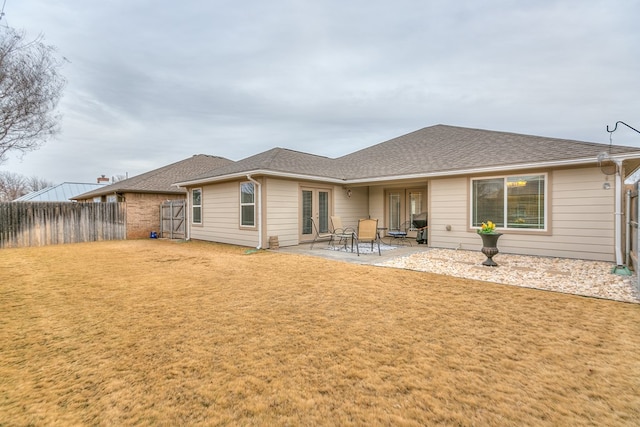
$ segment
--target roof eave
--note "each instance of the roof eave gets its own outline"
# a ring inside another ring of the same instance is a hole
[[[320,181],[338,184],[359,184],[425,178],[433,178],[456,175],[462,175],[483,174],[493,172],[502,172],[526,169],[564,167],[589,164],[593,164],[598,160],[593,157],[582,158],[543,162],[519,163],[500,166],[492,166],[462,169],[399,175],[391,175],[362,178],[345,179],[285,172],[261,169],[252,170],[193,180],[174,183],[173,185],[179,187],[190,187],[243,178],[249,175],[259,175],[306,180]],[[626,154],[611,155],[609,158],[622,161],[640,158],[640,151]]]
[[[344,184],[358,184],[404,180],[445,177],[456,175],[470,175],[483,174],[495,172],[496,173],[527,169],[564,167],[590,164],[594,164],[597,160],[592,157],[558,161],[523,163],[500,166],[495,166],[441,171],[429,173],[420,173],[400,175],[392,175],[366,178],[346,179]],[[622,161],[639,158],[640,152],[634,154],[612,155],[609,158]]]
[[[247,175],[256,175],[269,176],[293,179],[307,180],[320,181],[341,184],[345,183],[344,179],[294,173],[260,169],[241,172],[187,181],[174,183],[173,185],[179,187],[190,187],[225,181],[238,179],[247,177]]]
[[[96,193],[92,192],[88,193],[84,193],[71,198],[71,200],[82,200],[96,197],[101,196],[99,197],[106,196],[116,194],[133,193],[154,194],[182,194],[182,190],[178,189],[154,190],[145,190],[133,189],[120,188],[107,191],[103,191]]]

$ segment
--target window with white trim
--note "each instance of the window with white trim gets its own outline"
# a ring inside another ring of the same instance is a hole
[[[254,183],[250,182],[244,182],[240,184],[240,200],[241,226],[246,227],[255,227],[255,188]]]
[[[192,189],[192,224],[202,224],[202,189]]]
[[[471,227],[477,228],[481,226],[483,222],[491,221],[495,223],[497,228],[508,229],[546,230],[546,217],[547,195],[546,186],[547,178],[546,174],[533,174],[471,179]]]

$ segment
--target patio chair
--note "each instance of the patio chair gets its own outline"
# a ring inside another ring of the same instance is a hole
[[[343,246],[346,249],[350,239],[353,247],[353,236],[355,233],[355,229],[348,227],[343,227],[341,217],[337,216],[330,216],[333,229],[331,233],[331,238],[329,242],[329,246],[335,247],[335,245]]]
[[[390,238],[389,244],[393,244],[393,242],[400,244],[407,244],[412,246],[411,240],[407,239],[408,232],[411,228],[412,223],[410,221],[406,221],[400,225],[397,229],[390,229],[387,234]]]
[[[314,238],[310,246],[310,249],[313,249],[314,244],[318,241],[323,240],[327,240],[327,238],[330,242],[332,238],[333,240],[333,235],[330,233],[320,233],[315,221],[314,221],[312,217],[307,217],[306,220],[311,226],[313,230],[314,236]]]
[[[360,219],[358,225],[358,230],[354,237],[358,255],[359,257],[359,242],[371,242],[371,249],[373,253],[374,247],[374,243],[377,243],[379,255],[381,256],[380,241],[379,233],[377,227],[378,223],[378,219]]]

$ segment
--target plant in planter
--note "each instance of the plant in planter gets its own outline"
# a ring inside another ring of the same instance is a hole
[[[481,251],[487,258],[482,264],[486,266],[494,267],[499,265],[492,259],[499,251],[497,247],[497,243],[498,239],[502,234],[495,231],[495,225],[492,221],[488,221],[485,223],[483,222],[480,229],[476,230],[482,239],[483,246]]]

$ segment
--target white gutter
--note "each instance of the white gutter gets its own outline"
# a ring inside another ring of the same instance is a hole
[[[247,173],[246,178],[257,186],[256,190],[258,197],[257,209],[258,235],[258,244],[256,249],[260,250],[262,247],[262,207],[261,184],[257,181],[249,174]]]
[[[628,266],[630,263],[631,249],[631,234],[632,230],[631,217],[631,190],[627,190],[625,193],[626,196],[625,201],[625,216],[626,220],[625,229],[625,264]]]
[[[185,215],[185,240],[190,241],[191,239],[191,230],[192,222],[191,224],[192,206],[191,207],[192,199],[192,194],[190,190],[187,190],[185,210],[186,210]]]
[[[616,164],[615,201],[615,246],[616,264],[619,268],[624,265],[623,259],[622,248],[622,200],[623,186],[621,174],[622,174],[622,162],[616,159],[612,159]]]

